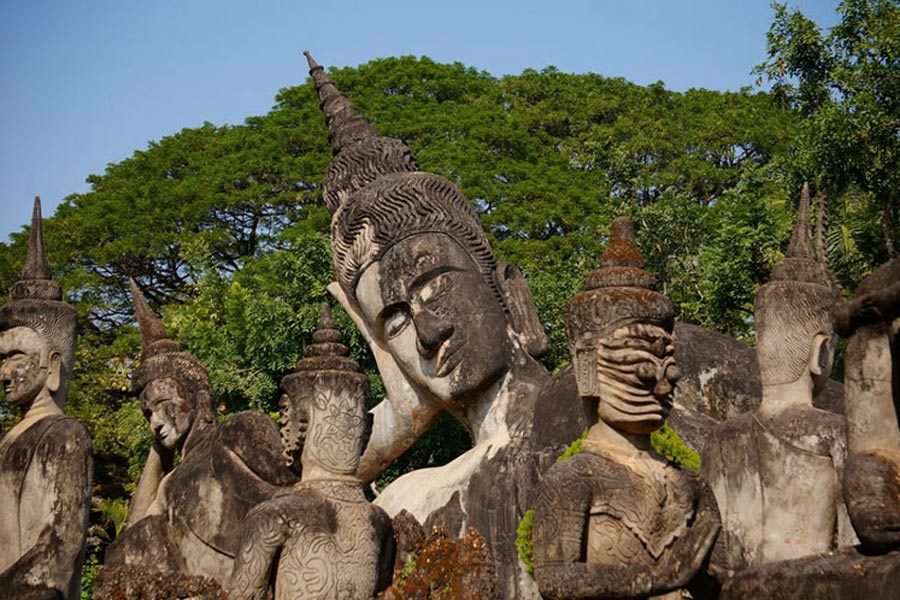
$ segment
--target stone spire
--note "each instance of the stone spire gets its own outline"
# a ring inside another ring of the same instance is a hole
[[[824,253],[824,241],[817,236],[817,243],[823,247],[818,253],[810,234],[810,197],[808,184],[804,183],[802,190],[795,227],[787,250],[783,259],[773,267],[772,281],[801,282],[817,284],[831,288],[833,283]],[[820,227],[824,237],[824,202],[817,221],[822,220],[817,225],[817,234]]]
[[[36,196],[34,200],[32,222],[29,238],[26,261],[23,267],[20,280],[11,287],[10,294],[10,300],[25,299],[34,299],[58,301],[62,299],[61,285],[51,279],[51,272],[46,254],[45,246],[43,238],[42,225],[41,203],[40,198]]]
[[[163,353],[180,351],[180,345],[169,337],[165,328],[146,301],[133,278],[129,278],[130,287],[135,311],[135,316],[139,324],[142,346],[141,360],[143,361],[152,356]]]
[[[304,357],[298,361],[295,372],[327,370],[359,372],[358,364],[348,357],[349,351],[347,346],[342,343],[342,335],[334,326],[329,305],[326,301],[321,307],[317,328],[312,337],[313,343],[306,348]]]
[[[419,171],[418,164],[410,149],[398,140],[381,136],[368,122],[348,99],[338,91],[322,67],[315,62],[308,51],[304,51],[310,67],[309,73],[315,83],[326,122],[334,155],[323,180],[323,195],[326,205],[333,215],[345,204],[352,194],[382,176],[390,173]]]
[[[307,49],[302,53],[306,56],[309,66],[309,72],[314,81],[329,130],[329,137],[334,153],[337,154],[348,147],[369,137],[379,137],[378,133],[359,112],[351,102],[337,90],[330,78],[325,72],[323,67],[315,62]]]

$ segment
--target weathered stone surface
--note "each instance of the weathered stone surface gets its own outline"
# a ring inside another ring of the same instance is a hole
[[[535,583],[519,563],[514,543],[517,524],[532,501],[533,490],[542,470],[583,430],[584,420],[577,395],[551,397],[544,393],[556,384],[536,359],[547,346],[525,279],[516,268],[497,263],[474,211],[462,193],[444,177],[418,171],[415,158],[400,142],[384,140],[335,88],[323,70],[310,59],[310,73],[316,84],[335,154],[323,190],[333,215],[331,240],[338,283],[330,288],[368,339],[387,390],[387,399],[374,409],[373,434],[360,463],[359,474],[365,482],[373,480],[426,430],[442,412],[450,412],[470,430],[475,447],[447,466],[414,472],[401,477],[382,492],[375,502],[393,516],[405,509],[426,526],[444,525],[452,539],[472,525],[483,535],[496,563],[502,597],[537,598]],[[554,418],[555,431],[534,419],[540,402],[550,402],[561,418]]]
[[[534,514],[534,573],[545,598],[586,598],[645,597],[662,594],[680,597],[680,588],[690,585],[701,572],[719,529],[718,514],[710,491],[701,480],[656,456],[650,448],[650,434],[663,426],[671,408],[673,386],[681,375],[674,359],[673,308],[669,299],[653,290],[655,278],[643,268],[643,260],[635,243],[631,221],[622,217],[612,222],[610,241],[599,267],[587,277],[586,291],[575,296],[566,307],[566,331],[573,357],[578,391],[587,404],[592,402],[594,419],[580,453],[550,468],[540,486]]]
[[[143,344],[141,363],[132,378],[133,389],[139,395],[154,437],[154,442],[132,504],[127,527],[106,552],[106,567],[136,566],[147,570],[161,569],[210,578],[223,585],[228,581],[238,547],[238,531],[251,508],[275,495],[280,489],[297,481],[297,475],[288,468],[277,429],[265,414],[248,412],[237,414],[217,425],[213,409],[212,391],[205,368],[194,356],[180,351],[177,343],[170,339],[133,284],[133,291]],[[173,467],[176,451],[181,453],[180,465]]]
[[[845,376],[847,395],[848,440],[850,457],[844,476],[844,495],[854,527],[863,545],[871,549],[900,548],[900,429],[897,410],[900,405],[900,259],[894,259],[877,269],[858,286],[853,300],[835,308],[835,321],[845,335],[852,335],[845,352]]]
[[[398,546],[398,559],[395,566],[393,584],[377,598],[381,600],[426,600],[432,598],[446,600],[498,600],[503,597],[498,590],[494,563],[483,537],[471,526],[458,540],[451,538],[443,527],[433,527],[429,536],[425,536],[424,529],[409,513],[401,512],[394,520],[394,530],[402,532]]]
[[[815,390],[820,389],[831,369],[835,336],[831,321],[831,308],[840,292],[835,289],[822,247],[824,204],[819,204],[819,246],[814,250],[809,231],[809,190],[804,186],[797,224],[784,260],[773,269],[773,281],[761,287],[757,294],[755,312],[762,391],[760,408],[726,421],[709,438],[702,457],[702,473],[714,490],[722,517],[723,531],[715,560],[732,569],[743,569],[769,563],[831,552],[837,548],[853,545],[857,541],[848,518],[840,484],[846,457],[846,423],[842,416],[815,408],[812,403]]]
[[[356,472],[368,429],[365,413],[369,386],[368,379],[347,356],[347,349],[340,341],[340,334],[333,327],[328,306],[324,305],[318,328],[304,358],[298,364],[295,372],[285,377],[282,384],[286,391],[283,410],[289,417],[285,425],[297,445],[301,446],[302,480],[291,490],[284,490],[249,513],[240,534],[241,543],[229,586],[229,597],[233,600],[264,598],[272,586],[275,598],[337,598],[366,600],[388,585],[393,564],[393,541],[389,517],[381,509],[368,504]],[[287,446],[284,451],[289,457],[297,454],[297,447]]]
[[[102,568],[94,581],[94,599],[110,600],[227,600],[228,596],[216,581],[205,577],[131,566]]]
[[[9,301],[0,311],[0,375],[6,402],[20,412],[21,420],[0,439],[0,595],[10,598],[78,598],[80,591],[80,573],[89,514],[92,465],[89,434],[83,424],[63,414],[74,354],[75,332],[75,311],[62,298],[60,286],[52,280],[44,250],[39,199],[36,197],[27,258],[20,281],[12,286]]]
[[[809,557],[770,564],[740,572],[725,581],[721,594],[721,600],[740,600],[754,598],[777,600],[868,600],[896,598],[900,585],[900,552],[894,552],[884,555],[865,556],[852,549],[846,549],[834,555]]]

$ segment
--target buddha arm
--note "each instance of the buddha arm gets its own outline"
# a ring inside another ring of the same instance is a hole
[[[147,460],[132,501],[125,527],[130,527],[147,515],[150,508],[156,500],[160,484],[167,472],[171,470],[171,463],[166,470],[165,462],[155,446],[151,446]]]
[[[37,445],[25,476],[19,501],[19,519],[23,540],[29,540],[31,532],[39,532],[34,542],[10,568],[0,575],[0,589],[16,594],[36,593],[33,583],[38,582],[55,591],[65,598],[78,591],[71,589],[80,577],[80,562],[89,516],[92,463],[89,435],[83,425],[73,419],[63,418],[45,432]]]
[[[276,560],[290,533],[290,527],[278,508],[282,501],[278,499],[261,504],[248,513],[240,532],[240,547],[234,562],[228,593],[230,600],[266,600],[272,569],[277,569]]]

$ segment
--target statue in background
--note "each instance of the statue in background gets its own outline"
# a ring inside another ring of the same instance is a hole
[[[533,534],[536,577],[544,598],[596,598],[643,597],[674,592],[673,599],[697,575],[710,552],[720,526],[712,492],[697,477],[660,458],[650,447],[650,433],[662,427],[672,406],[672,392],[680,374],[674,359],[674,310],[670,299],[654,291],[655,277],[643,269],[643,259],[635,243],[631,220],[621,217],[612,222],[610,239],[599,268],[588,275],[586,291],[575,296],[566,307],[566,328],[580,394],[593,408],[593,421],[580,453],[550,468],[541,485],[535,509]]]
[[[175,572],[210,578],[224,586],[231,572],[238,542],[237,535],[243,520],[251,508],[268,499],[281,488],[297,482],[297,475],[289,469],[282,455],[280,437],[274,424],[266,414],[251,412],[239,413],[217,424],[213,407],[213,394],[206,368],[196,357],[180,350],[178,343],[170,339],[132,280],[131,286],[142,342],[141,362],[132,375],[132,388],[138,396],[153,436],[153,445],[133,500],[127,527],[106,552],[106,567],[134,566],[150,572]],[[175,467],[176,452],[182,461]]]
[[[0,438],[0,596],[13,598],[53,598],[74,599],[80,597],[80,579],[89,514],[92,461],[89,435],[83,424],[63,413],[73,364],[76,333],[76,313],[62,298],[61,288],[51,277],[43,243],[40,199],[35,198],[27,258],[20,280],[11,287],[8,304],[0,308],[0,375],[6,402],[20,412],[22,419]]]
[[[900,406],[900,259],[895,258],[877,269],[859,284],[852,301],[840,305],[835,311],[835,323],[839,333],[851,339],[845,349],[844,373],[848,427],[849,460],[844,475],[844,496],[854,528],[864,547],[871,550],[900,549],[900,430],[897,413]]]
[[[824,255],[824,201],[819,206],[818,249],[814,249],[810,236],[808,187],[804,185],[796,225],[785,258],[773,268],[773,280],[758,289],[754,309],[763,395],[759,409],[726,421],[717,428],[707,443],[702,460],[702,472],[716,495],[723,522],[723,555],[719,558],[729,569],[743,569],[773,562],[827,553],[856,542],[843,500],[840,483],[846,457],[846,423],[844,417],[812,407],[812,398],[831,372],[835,338],[830,314],[839,292]]]
[[[229,594],[232,600],[266,599],[270,585],[274,584],[274,598],[330,599],[335,598],[367,600],[390,584],[394,545],[390,520],[386,513],[366,500],[363,485],[356,473],[368,432],[366,406],[369,388],[368,378],[347,355],[348,349],[341,342],[341,334],[333,327],[327,303],[323,309],[313,340],[294,372],[284,378],[283,416],[287,417],[286,423],[301,445],[302,479],[290,490],[284,490],[249,513],[240,535],[241,546],[234,565]],[[294,455],[297,447],[288,447],[286,453]]]
[[[444,526],[452,539],[471,525],[483,535],[497,564],[502,594],[507,597],[537,597],[537,587],[518,560],[515,544],[517,524],[530,504],[540,473],[585,428],[580,401],[573,387],[554,377],[535,359],[546,350],[546,341],[525,279],[516,268],[497,263],[475,212],[461,192],[446,178],[420,171],[410,150],[399,141],[381,137],[336,88],[320,66],[307,54],[335,153],[323,183],[324,198],[333,215],[331,240],[338,283],[329,288],[351,315],[370,344],[387,390],[387,398],[374,408],[373,432],[358,469],[363,482],[372,481],[446,411],[455,416],[470,432],[475,447],[446,466],[410,472],[390,484],[374,502],[393,516],[405,509],[429,529],[434,525]]]

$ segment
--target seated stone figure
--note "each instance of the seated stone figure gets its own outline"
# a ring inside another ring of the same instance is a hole
[[[89,436],[84,424],[63,414],[73,362],[76,331],[76,312],[62,300],[61,288],[51,277],[43,246],[40,202],[36,197],[27,256],[21,279],[11,287],[8,303],[0,309],[0,378],[7,403],[21,413],[21,420],[0,437],[0,598],[78,598],[80,593],[80,574],[89,515],[92,462]]]
[[[612,223],[610,240],[599,267],[588,276],[586,291],[573,297],[566,308],[566,327],[580,395],[593,407],[594,419],[580,453],[551,467],[543,479],[535,507],[533,538],[536,577],[544,598],[633,598],[674,592],[672,597],[681,598],[679,590],[696,576],[711,550],[720,525],[712,492],[695,476],[657,456],[650,447],[650,434],[662,426],[672,406],[672,391],[680,374],[674,359],[674,309],[668,298],[652,290],[656,279],[642,268],[644,262],[634,241],[632,221],[620,217]]]
[[[152,431],[153,445],[133,500],[127,527],[107,551],[105,565],[109,567],[133,566],[147,572],[176,572],[211,578],[224,586],[231,572],[238,544],[237,533],[250,508],[268,499],[280,489],[297,481],[282,454],[278,431],[267,415],[250,412],[239,413],[217,425],[213,409],[212,390],[206,370],[197,358],[180,350],[179,344],[170,339],[132,280],[131,285],[143,346],[140,364],[133,373],[132,384]],[[176,452],[180,453],[181,463],[174,467]]]
[[[838,307],[835,311],[836,326],[841,334],[851,338],[845,351],[845,380],[849,457],[844,476],[844,496],[854,528],[864,547],[873,550],[900,549],[900,430],[897,411],[900,404],[900,259],[895,258],[877,269],[859,284],[852,301]]]
[[[311,345],[293,373],[284,378],[283,417],[302,445],[301,461],[303,474],[300,482],[253,509],[248,515],[240,535],[241,545],[234,567],[229,594],[231,600],[266,599],[270,585],[274,585],[274,598],[330,599],[334,598],[367,600],[390,584],[394,546],[390,519],[383,510],[370,504],[365,498],[363,485],[356,474],[368,429],[366,407],[369,385],[368,379],[348,357],[339,332],[332,326],[329,308],[325,305]]]
[[[824,255],[814,250],[810,236],[808,186],[804,186],[796,225],[785,258],[773,268],[773,281],[760,287],[755,302],[757,345],[763,387],[760,408],[722,423],[707,442],[702,458],[702,473],[714,491],[723,520],[722,548],[715,561],[730,569],[743,569],[773,562],[827,553],[856,542],[840,489],[846,455],[846,423],[843,416],[813,408],[812,399],[831,371],[835,338],[830,314],[837,292]],[[819,218],[825,213],[820,205]]]
[[[449,412],[468,428],[475,446],[446,466],[407,473],[388,486],[374,502],[393,516],[405,509],[426,526],[443,525],[452,539],[471,525],[483,535],[496,562],[504,597],[537,597],[536,585],[518,561],[515,545],[517,523],[530,506],[533,489],[542,471],[585,426],[575,387],[550,376],[535,358],[546,349],[546,341],[524,278],[517,269],[497,263],[476,214],[462,193],[444,177],[418,171],[415,159],[403,143],[379,136],[346,98],[338,92],[323,70],[309,57],[310,73],[317,87],[335,155],[323,182],[325,200],[333,214],[332,246],[338,283],[329,288],[346,308],[369,341],[387,390],[387,398],[374,409],[373,434],[360,463],[359,474],[364,483],[373,480],[444,412]]]

